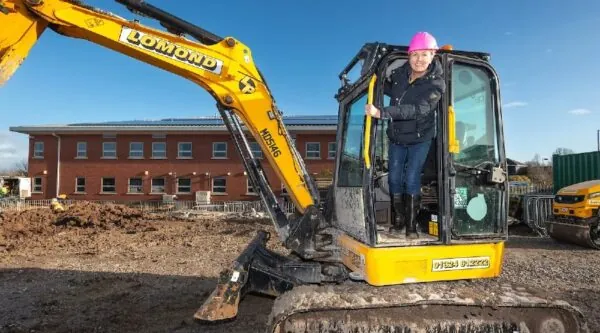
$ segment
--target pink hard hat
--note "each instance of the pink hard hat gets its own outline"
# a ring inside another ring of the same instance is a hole
[[[434,37],[430,34],[426,32],[417,32],[413,37],[410,42],[408,52],[419,50],[437,50],[438,46],[436,41]]]

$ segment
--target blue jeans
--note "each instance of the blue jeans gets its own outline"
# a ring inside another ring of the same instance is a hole
[[[390,143],[388,152],[389,164],[389,170],[388,179],[390,195],[403,193],[416,195],[421,193],[421,173],[431,145],[433,140],[429,140],[424,142],[410,145],[399,145]]]

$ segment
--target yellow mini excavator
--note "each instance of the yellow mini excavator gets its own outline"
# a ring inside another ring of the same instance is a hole
[[[22,62],[47,27],[64,36],[85,39],[195,82],[211,94],[241,156],[245,167],[271,218],[279,241],[293,253],[285,256],[266,249],[269,233],[260,231],[231,266],[223,270],[215,289],[193,316],[201,323],[233,319],[237,313],[239,303],[248,292],[277,297],[266,329],[271,332],[587,332],[586,321],[577,309],[564,302],[522,287],[513,287],[493,278],[501,275],[507,229],[507,182],[499,79],[487,53],[455,50],[445,46],[436,56],[443,64],[448,90],[439,104],[436,137],[422,174],[423,184],[419,219],[420,231],[417,240],[388,233],[391,217],[387,176],[388,168],[386,122],[365,116],[364,105],[369,102],[381,107],[390,100],[383,88],[390,72],[407,61],[407,47],[376,42],[364,44],[339,75],[341,86],[335,96],[339,103],[336,159],[333,183],[326,197],[321,198],[288,132],[265,80],[255,65],[250,48],[235,38],[218,36],[140,0],[116,0],[132,11],[159,21],[166,31],[151,28],[75,1],[59,0],[2,0],[0,4],[0,84],[5,82]],[[249,148],[247,134],[258,141],[268,161],[284,184],[297,209],[295,215],[287,216],[279,205],[260,164]]]

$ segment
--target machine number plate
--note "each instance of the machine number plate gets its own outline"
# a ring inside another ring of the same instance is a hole
[[[482,269],[490,267],[490,257],[468,257],[464,258],[458,258],[436,259],[432,260],[432,271],[436,272],[441,271],[461,270],[472,269]]]

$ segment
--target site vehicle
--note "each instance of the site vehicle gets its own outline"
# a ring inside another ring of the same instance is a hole
[[[32,185],[31,178],[27,177],[15,176],[0,176],[0,198],[26,199],[31,197]]]
[[[393,237],[386,231],[390,224],[385,123],[364,115],[364,104],[370,102],[381,107],[387,100],[382,88],[388,73],[407,60],[407,47],[382,43],[365,43],[340,74],[341,87],[335,96],[339,102],[336,162],[332,186],[324,199],[320,197],[301,157],[283,123],[282,115],[247,46],[232,37],[219,37],[140,0],[116,0],[133,11],[160,21],[167,31],[151,28],[72,1],[58,0],[4,0],[0,22],[0,70],[5,81],[26,56],[46,27],[66,36],[85,39],[181,76],[198,84],[212,95],[236,146],[253,185],[263,201],[274,226],[279,241],[293,252],[289,256],[273,252],[265,247],[271,234],[260,231],[231,266],[223,270],[215,289],[193,316],[200,321],[215,322],[234,318],[244,295],[250,292],[278,296],[268,323],[269,332],[515,332],[587,332],[585,320],[577,309],[563,302],[537,296],[523,289],[502,285],[495,279],[501,272],[507,229],[507,185],[499,81],[486,53],[454,50],[446,46],[437,55],[445,68],[448,91],[440,102],[436,140],[423,173],[422,226],[419,239],[409,240],[401,236]],[[260,164],[248,148],[248,134],[258,141],[268,161],[284,184],[297,209],[293,216],[286,215],[279,205]]]
[[[585,247],[595,249],[600,249],[600,180],[589,180],[567,186],[559,190],[554,197],[552,207],[552,216],[547,222],[547,226],[548,234],[553,238],[559,241],[575,244]]]

